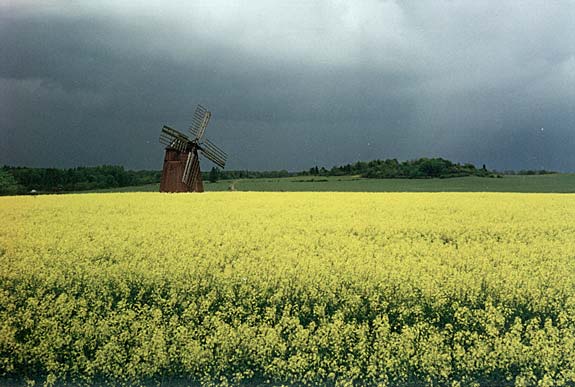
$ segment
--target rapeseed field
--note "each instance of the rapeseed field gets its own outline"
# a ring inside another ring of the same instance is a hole
[[[229,192],[196,194],[125,193],[0,198],[0,378],[24,383],[138,385],[242,384],[253,385],[573,385],[575,381],[575,196],[553,194],[463,193],[259,193]]]

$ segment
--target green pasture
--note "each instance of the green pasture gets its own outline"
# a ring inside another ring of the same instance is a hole
[[[366,192],[508,192],[571,193],[575,192],[575,174],[552,174],[548,175],[514,175],[497,178],[489,178],[472,176],[468,177],[440,179],[367,179],[350,176],[333,177],[313,176],[302,176],[286,178],[272,178],[229,180],[223,180],[216,183],[204,182],[205,191],[223,191],[233,189],[237,191],[283,191],[287,192],[304,191]],[[159,184],[119,188],[95,191],[90,192],[138,192],[159,191]]]

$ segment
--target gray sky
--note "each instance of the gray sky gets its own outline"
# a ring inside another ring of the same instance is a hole
[[[501,169],[541,168],[575,172],[575,1],[287,1],[256,0],[234,1],[56,1],[0,0],[0,164],[66,167],[117,163],[131,169],[161,169],[163,150],[157,138],[163,123],[186,131],[196,104],[201,103],[214,113],[205,135],[228,153],[229,169],[306,169],[314,165],[326,166],[376,158],[406,159],[436,156]],[[208,161],[201,162],[204,169],[212,168]]]

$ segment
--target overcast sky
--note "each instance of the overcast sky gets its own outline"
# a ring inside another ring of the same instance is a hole
[[[117,164],[133,169],[162,169],[163,149],[157,140],[163,123],[186,132],[196,104],[201,103],[214,114],[205,135],[228,153],[228,169],[306,169],[314,165],[325,166],[379,158],[407,159],[436,156],[498,169],[549,169],[575,172],[575,1],[335,1],[256,0],[234,1],[48,1],[0,0],[0,164],[54,167]],[[205,159],[201,167],[208,170],[212,165]]]

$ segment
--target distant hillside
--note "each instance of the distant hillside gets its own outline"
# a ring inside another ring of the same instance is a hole
[[[367,162],[359,161],[353,164],[349,164],[341,166],[334,166],[331,170],[315,167],[310,169],[306,174],[315,175],[333,176],[354,175],[358,175],[365,178],[375,178],[379,179],[384,178],[445,178],[471,176],[488,177],[495,177],[498,175],[493,171],[489,171],[485,167],[477,168],[472,164],[468,163],[464,164],[454,163],[448,160],[441,158],[419,158],[419,159],[400,162],[396,159],[376,160]]]
[[[419,158],[419,159],[400,162],[396,159],[364,161],[333,167],[329,170],[324,167],[315,166],[306,171],[291,173],[285,170],[279,171],[228,171],[212,170],[211,174],[216,174],[217,180],[255,178],[271,178],[301,176],[360,176],[366,178],[444,178],[469,176],[490,177],[497,177],[497,172],[488,170],[484,167],[478,168],[469,163],[463,164],[455,163],[442,158]]]

